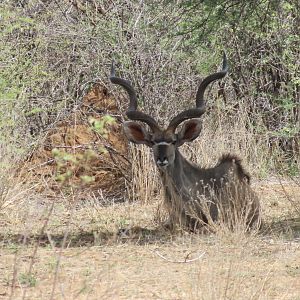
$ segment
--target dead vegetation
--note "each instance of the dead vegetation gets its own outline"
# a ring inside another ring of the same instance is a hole
[[[175,232],[165,231],[159,222],[157,209],[161,200],[158,196],[152,203],[144,204],[138,202],[109,205],[104,205],[91,197],[83,201],[75,200],[73,204],[66,198],[57,196],[52,200],[44,194],[28,191],[25,198],[20,197],[1,210],[1,229],[0,298],[8,299],[104,299],[297,299],[300,287],[299,257],[300,251],[300,231],[293,215],[293,207],[287,203],[282,184],[288,193],[299,194],[300,190],[289,182],[280,182],[275,180],[255,184],[255,190],[262,200],[265,222],[262,231],[250,234],[239,230],[231,231],[222,226],[217,227],[216,233],[189,234],[179,229]]]

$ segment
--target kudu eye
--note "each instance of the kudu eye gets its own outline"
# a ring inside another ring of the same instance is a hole
[[[177,140],[178,140],[177,134],[175,134],[175,135],[171,141],[171,144],[176,145],[177,144]]]

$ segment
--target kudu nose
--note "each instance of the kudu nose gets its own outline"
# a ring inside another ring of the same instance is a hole
[[[157,159],[157,165],[161,167],[167,166],[168,164],[169,163],[167,158],[159,159],[161,158]]]

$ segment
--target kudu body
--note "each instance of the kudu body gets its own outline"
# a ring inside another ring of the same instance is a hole
[[[260,205],[257,197],[250,187],[250,177],[244,170],[238,157],[231,155],[224,155],[215,167],[209,168],[202,168],[193,164],[183,157],[178,147],[197,138],[201,131],[201,122],[199,118],[205,111],[204,92],[208,85],[215,80],[223,78],[227,73],[227,59],[224,52],[222,71],[210,75],[203,80],[198,89],[196,97],[196,107],[181,112],[171,120],[167,129],[162,129],[152,117],[142,112],[137,110],[137,97],[134,89],[129,81],[115,76],[114,66],[112,63],[111,75],[110,79],[112,83],[120,85],[128,92],[130,103],[126,115],[131,121],[124,122],[124,131],[129,141],[138,144],[145,144],[153,149],[154,158],[159,170],[165,194],[165,203],[169,213],[169,225],[179,223],[193,230],[201,224],[224,220],[231,223],[243,219],[248,227],[259,223],[260,218]],[[150,127],[150,131],[139,123],[134,121],[144,122]],[[186,121],[177,133],[176,128],[184,121]]]

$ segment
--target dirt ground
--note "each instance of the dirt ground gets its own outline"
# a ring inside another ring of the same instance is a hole
[[[262,199],[264,222],[263,230],[256,234],[222,231],[212,234],[192,234],[184,232],[169,233],[163,230],[159,223],[159,199],[148,205],[124,203],[106,206],[100,204],[92,197],[83,203],[71,203],[63,198],[54,202],[42,196],[30,195],[30,191],[1,211],[0,299],[173,299],[300,299],[300,219],[295,217],[295,204],[292,200],[299,200],[300,187],[290,182],[281,183],[275,180],[254,183],[255,189]]]

